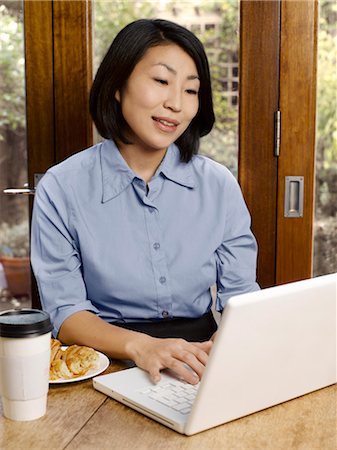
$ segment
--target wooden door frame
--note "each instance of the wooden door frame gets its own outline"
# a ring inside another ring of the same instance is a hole
[[[282,115],[281,124],[281,143],[278,170],[277,242],[276,259],[276,285],[312,277],[313,257],[314,186],[315,182],[315,155],[317,56],[318,0],[300,1],[282,1],[281,18],[281,27],[282,31],[280,49],[280,110]],[[302,177],[304,181],[303,200],[303,216],[296,218],[286,217],[284,212],[285,180],[287,176]]]
[[[26,78],[27,147],[29,166],[29,183],[34,184],[34,171],[45,172],[50,166],[76,152],[91,145],[93,140],[91,120],[89,115],[88,96],[92,80],[91,0],[69,1],[43,1],[24,2]]]
[[[41,0],[43,1],[24,1],[25,58],[26,62],[26,114],[28,173],[29,185],[35,186],[35,173],[45,173],[48,168],[72,154],[91,145],[93,141],[92,128],[88,104],[88,95],[92,79],[91,0],[69,1]],[[32,275],[32,307],[40,307],[40,303],[35,279]],[[30,206],[30,218],[32,209],[32,200]]]
[[[312,277],[312,260],[314,188],[316,95],[318,0],[285,0],[265,1],[243,0],[241,4],[240,98],[239,159],[239,180],[252,217],[252,227],[259,245],[258,268],[258,280],[262,288]],[[303,218],[284,217],[285,176],[298,176],[304,178]],[[277,110],[281,112],[280,149],[279,157],[274,155],[274,114]]]
[[[257,271],[257,278],[261,287],[267,287],[275,284],[276,265],[276,247],[277,177],[278,161],[274,154],[274,114],[279,108],[279,78],[280,24],[280,1],[255,1],[241,1],[240,14],[240,77],[239,130],[239,181],[252,218],[252,229],[257,240],[259,249]]]

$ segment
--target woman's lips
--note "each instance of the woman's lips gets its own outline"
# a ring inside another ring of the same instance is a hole
[[[153,116],[152,118],[156,124],[159,129],[166,132],[172,132],[176,130],[179,124],[179,122],[173,119],[168,118],[164,117],[155,117]]]

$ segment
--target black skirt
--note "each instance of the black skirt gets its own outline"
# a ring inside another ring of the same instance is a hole
[[[213,334],[217,329],[217,324],[214,318],[212,311],[210,311],[199,318],[180,318],[164,319],[159,321],[145,322],[138,322],[124,323],[112,322],[112,324],[123,328],[144,333],[157,338],[181,338],[191,342],[201,342],[209,340]]]

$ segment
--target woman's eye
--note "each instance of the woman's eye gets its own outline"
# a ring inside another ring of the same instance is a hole
[[[169,83],[167,81],[162,79],[157,79],[156,77],[155,81],[161,84],[166,85]]]
[[[198,91],[192,89],[188,89],[185,91],[189,94],[193,95],[197,95],[198,93]]]

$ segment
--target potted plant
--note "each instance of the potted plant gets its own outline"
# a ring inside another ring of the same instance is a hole
[[[29,232],[28,221],[24,221],[16,225],[10,225],[5,222],[0,225],[0,261],[3,266],[6,279],[10,293],[14,296],[29,296],[30,290],[30,270],[29,247]]]

